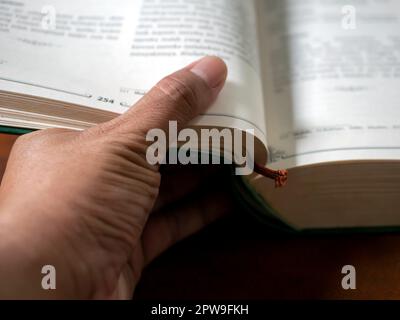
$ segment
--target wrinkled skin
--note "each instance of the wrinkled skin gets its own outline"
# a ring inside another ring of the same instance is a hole
[[[141,100],[131,110],[109,122],[101,124],[81,132],[62,129],[53,129],[40,131],[20,137],[12,149],[0,191],[0,298],[131,298],[144,267],[163,251],[176,242],[197,231],[229,210],[229,198],[215,187],[207,194],[185,200],[185,195],[196,190],[202,178],[208,176],[203,167],[190,172],[187,168],[176,170],[171,168],[161,177],[158,166],[149,165],[145,157],[148,144],[145,140],[146,133],[153,128],[168,129],[168,120],[177,120],[180,128],[211,105],[224,85],[227,72],[225,64],[219,58],[207,57],[163,79]],[[41,267],[48,264],[56,266],[57,290],[43,290],[41,286]],[[215,172],[210,172],[209,177],[215,176]]]

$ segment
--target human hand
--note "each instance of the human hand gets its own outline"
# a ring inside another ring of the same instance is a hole
[[[211,105],[224,85],[227,72],[225,64],[218,58],[206,57],[171,75],[161,81],[129,111],[113,120],[80,132],[62,129],[43,130],[20,137],[12,149],[0,190],[0,298],[130,298],[139,279],[142,270],[150,261],[175,242],[195,232],[229,210],[229,201],[222,191],[212,191],[212,196],[170,206],[172,202],[183,195],[181,191],[192,191],[201,177],[205,174],[200,168],[193,180],[186,180],[187,170],[173,172],[171,179],[162,179],[161,192],[157,200],[161,178],[158,167],[150,165],[146,160],[146,133],[153,128],[160,128],[167,132],[169,119],[177,121],[180,128]],[[52,265],[56,268],[57,290],[42,290],[41,285],[41,270],[44,265]]]

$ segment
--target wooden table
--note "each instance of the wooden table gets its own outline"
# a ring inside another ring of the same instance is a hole
[[[273,235],[241,212],[235,212],[228,218],[215,224],[199,234],[179,244],[160,257],[145,270],[142,280],[136,291],[136,299],[300,299],[340,299],[344,298],[359,299],[400,299],[400,234],[382,235],[320,236],[295,237],[291,236]],[[341,270],[344,265],[354,265],[357,272],[357,290],[344,291],[341,286]],[[13,136],[0,135],[0,176],[14,139]]]
[[[18,137],[13,135],[0,134],[0,177],[1,177],[5,169],[5,168],[9,153],[15,140]]]

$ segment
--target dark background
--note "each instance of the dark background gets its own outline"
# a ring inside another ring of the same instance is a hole
[[[400,234],[376,234],[309,236],[293,236],[273,234],[267,229],[253,220],[245,213],[238,209],[228,217],[214,224],[198,234],[178,244],[153,262],[144,272],[135,294],[135,299],[166,300],[171,299],[234,299],[377,299],[400,299]],[[357,273],[357,289],[346,291],[341,288],[342,275],[341,270],[343,266],[349,264],[355,266]],[[4,169],[8,155],[14,140],[14,136],[0,134],[0,177]]]

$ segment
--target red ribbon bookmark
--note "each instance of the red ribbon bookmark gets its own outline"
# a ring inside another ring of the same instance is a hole
[[[254,171],[259,174],[271,179],[275,180],[275,187],[278,188],[285,186],[288,180],[288,171],[286,170],[273,170],[255,163],[254,166]]]

